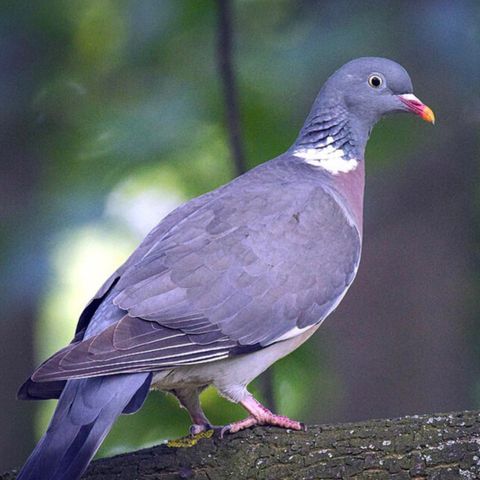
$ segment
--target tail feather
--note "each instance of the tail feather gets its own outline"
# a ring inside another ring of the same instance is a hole
[[[84,471],[118,416],[124,411],[128,413],[135,411],[141,406],[148,392],[151,380],[151,373],[139,373],[137,374],[119,375],[67,381],[48,429],[32,453],[19,474],[16,480],[74,480],[79,478]]]

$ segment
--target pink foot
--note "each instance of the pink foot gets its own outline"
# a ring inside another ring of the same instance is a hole
[[[258,422],[259,424],[264,425],[268,425],[275,426],[288,429],[299,430],[305,430],[306,428],[304,424],[300,422],[291,419],[287,417],[274,414],[270,412],[271,415],[265,416],[263,420]]]
[[[304,424],[298,421],[292,420],[285,416],[276,415],[251,396],[240,402],[250,414],[250,416],[243,420],[232,423],[222,428],[220,432],[221,439],[226,432],[234,433],[258,424],[259,425],[270,425],[288,429],[299,430],[307,430]]]

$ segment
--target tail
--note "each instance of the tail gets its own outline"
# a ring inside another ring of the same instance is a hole
[[[68,380],[59,400],[55,413],[48,428],[18,475],[17,480],[77,480],[85,470],[118,416],[122,413],[132,413],[141,407],[150,387],[151,373],[137,373],[82,379]]]

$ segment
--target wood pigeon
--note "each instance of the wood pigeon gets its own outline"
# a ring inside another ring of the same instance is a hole
[[[385,114],[410,111],[433,123],[434,113],[413,95],[412,81],[404,68],[391,60],[371,57],[353,60],[341,67],[325,83],[291,149],[215,190],[190,201],[173,211],[155,227],[127,261],[107,280],[81,314],[73,342],[46,360],[20,388],[19,397],[25,399],[60,398],[51,423],[18,476],[18,480],[49,479],[79,479],[119,414],[138,411],[151,387],[174,394],[193,419],[192,434],[212,428],[199,403],[199,393],[210,384],[230,401],[240,403],[250,415],[246,419],[224,426],[221,433],[232,433],[256,424],[302,429],[303,424],[271,412],[250,395],[246,386],[267,368],[305,342],[341,301],[356,276],[361,253],[365,146],[373,126]]]

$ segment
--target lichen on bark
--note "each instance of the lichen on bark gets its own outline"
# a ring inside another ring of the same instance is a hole
[[[93,462],[84,476],[84,480],[163,480],[186,479],[198,480],[249,479],[277,480],[326,479],[384,480],[425,479],[444,480],[464,478],[470,480],[480,478],[480,413],[473,411],[434,415],[410,416],[397,419],[375,420],[347,424],[311,426],[306,432],[297,432],[275,428],[259,427],[220,438],[216,435],[201,439],[196,444],[177,447],[163,445]],[[0,480],[10,480],[15,478],[14,471],[0,476]]]

